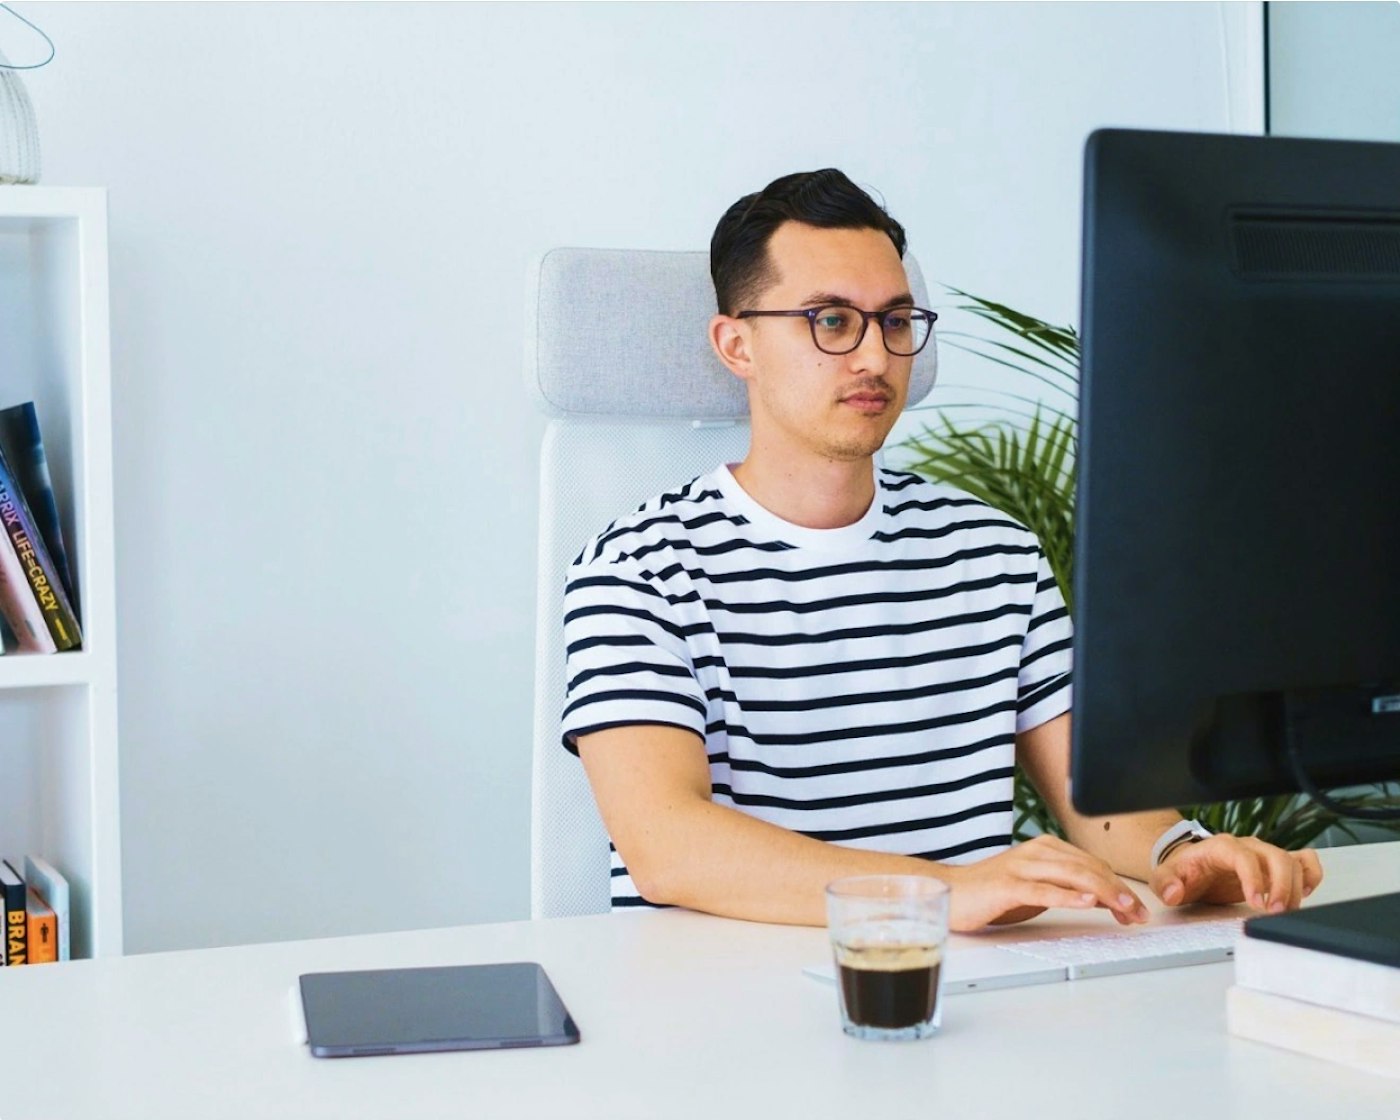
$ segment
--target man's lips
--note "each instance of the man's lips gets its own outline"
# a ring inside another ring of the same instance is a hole
[[[841,402],[859,411],[868,412],[875,412],[882,411],[890,401],[890,396],[877,392],[858,392],[841,399]]]

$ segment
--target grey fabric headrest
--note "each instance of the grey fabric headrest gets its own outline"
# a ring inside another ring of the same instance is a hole
[[[556,248],[545,253],[531,270],[527,318],[526,383],[543,411],[556,415],[688,420],[740,420],[748,417],[746,386],[723,366],[708,344],[707,325],[716,308],[706,252]],[[935,337],[914,360],[908,404],[922,401],[934,384],[937,366]],[[928,306],[924,276],[911,255],[904,262],[917,305]]]

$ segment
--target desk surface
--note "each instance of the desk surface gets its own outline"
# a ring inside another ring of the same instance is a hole
[[[833,989],[800,973],[827,956],[823,931],[759,925],[672,911],[513,923],[129,957],[0,971],[0,1115],[5,1119],[134,1117],[188,1120],[353,1117],[587,1118],[660,1117],[1061,1117],[1398,1120],[1400,1084],[1234,1038],[1226,1033],[1224,999],[1233,966],[1221,964],[950,997],[941,1035],[924,1043],[874,1044],[848,1039],[839,1029]],[[570,1048],[315,1060],[295,1038],[291,992],[303,971],[520,960],[542,962],[580,1025],[584,1042]],[[1314,903],[1400,889],[1400,843],[1325,851],[1326,880]]]

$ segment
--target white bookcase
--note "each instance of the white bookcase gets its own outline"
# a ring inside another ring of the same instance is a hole
[[[0,186],[0,408],[31,399],[36,403],[77,588],[83,643],[82,650],[51,655],[0,655],[0,855],[21,860],[27,852],[44,856],[70,880],[72,957],[110,956],[122,953],[121,862],[120,858],[106,192],[100,189]]]

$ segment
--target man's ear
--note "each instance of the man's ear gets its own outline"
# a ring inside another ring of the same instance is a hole
[[[748,326],[744,321],[722,314],[717,314],[711,320],[709,326],[709,337],[712,347],[721,361],[736,377],[746,381],[752,376],[751,340]]]

